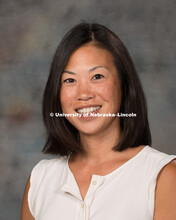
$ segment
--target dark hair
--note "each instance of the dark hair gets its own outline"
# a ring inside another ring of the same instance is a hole
[[[92,43],[99,47],[107,49],[113,56],[116,67],[117,68],[121,85],[122,97],[120,112],[125,113],[136,113],[138,117],[121,117],[120,120],[121,136],[119,141],[113,149],[117,151],[122,151],[129,147],[135,147],[141,145],[151,145],[151,137],[147,114],[147,106],[143,90],[133,62],[128,52],[126,47],[116,34],[104,26],[96,23],[80,23],[71,29],[65,36],[59,45],[55,53],[51,66],[50,73],[45,89],[43,99],[43,118],[47,133],[47,140],[43,150],[44,153],[67,155],[71,153],[78,153],[82,151],[82,148],[78,136],[78,130],[64,117],[50,117],[50,113],[54,112],[62,113],[62,110],[60,100],[60,94],[61,76],[72,53],[80,47],[91,42]]]

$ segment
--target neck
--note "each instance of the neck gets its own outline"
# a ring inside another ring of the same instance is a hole
[[[83,148],[83,153],[80,154],[81,158],[86,161],[94,164],[103,162],[104,161],[110,160],[115,156],[117,156],[118,152],[115,152],[112,148],[117,145],[118,141],[120,137],[120,129],[117,129],[117,128],[112,132],[113,131],[109,132],[108,131],[98,134],[90,135],[82,134],[81,132],[80,137],[81,144]]]

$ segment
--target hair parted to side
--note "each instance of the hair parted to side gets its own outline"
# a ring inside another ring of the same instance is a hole
[[[121,136],[119,141],[113,149],[116,151],[122,151],[129,147],[135,147],[141,145],[151,145],[151,137],[147,114],[147,106],[143,90],[137,73],[135,67],[126,47],[116,34],[104,26],[96,23],[80,23],[71,29],[65,36],[59,45],[55,53],[51,66],[49,77],[45,89],[43,97],[43,120],[46,127],[47,138],[46,143],[43,149],[43,153],[58,154],[63,156],[67,156],[71,153],[78,153],[82,151],[82,148],[78,136],[79,136],[78,131],[65,117],[50,117],[50,113],[53,112],[62,113],[62,109],[60,99],[61,76],[72,53],[77,49],[85,44],[92,43],[96,46],[106,49],[113,55],[115,65],[118,71],[121,86],[122,96],[120,112],[125,113],[136,113],[138,117],[121,117],[120,120]]]

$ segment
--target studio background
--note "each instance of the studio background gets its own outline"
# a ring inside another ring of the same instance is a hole
[[[16,220],[20,219],[20,207],[25,185],[31,170],[39,160],[49,157],[41,153],[44,144],[45,136],[41,114],[41,107],[42,95],[49,71],[51,61],[56,48],[64,35],[71,27],[83,20],[92,21],[103,24],[113,30],[122,40],[126,45],[133,59],[142,82],[148,103],[149,120],[153,139],[153,147],[170,154],[176,154],[175,141],[176,143],[176,85],[176,46],[175,42],[176,36],[176,1],[160,0],[150,0],[146,1],[140,0],[94,0],[90,1],[82,0],[72,0],[68,1],[60,0],[16,0],[6,1],[0,0],[0,7],[0,113],[0,220]]]

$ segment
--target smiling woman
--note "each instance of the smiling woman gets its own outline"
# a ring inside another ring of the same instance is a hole
[[[174,162],[175,156],[162,153],[148,146],[152,144],[147,114],[146,102],[140,81],[131,58],[124,44],[114,33],[102,25],[96,24],[81,23],[68,32],[56,50],[43,98],[43,117],[47,132],[47,140],[43,150],[44,153],[56,154],[60,156],[54,159],[40,161],[32,171],[25,190],[22,206],[22,220],[54,220],[58,219],[67,220],[73,219],[78,220],[114,220],[118,219],[125,220],[137,219],[148,220],[159,220],[163,219],[174,220],[176,216],[174,205],[176,201],[176,166]],[[134,113],[137,117],[98,117],[98,115],[119,115],[125,115]],[[50,117],[51,112],[67,115],[80,115],[80,117]]]
[[[70,95],[75,91],[75,83],[77,90],[82,87],[85,90],[95,84],[99,93],[106,93],[110,95],[110,90],[112,93],[110,98],[115,100],[116,106],[120,101],[120,109],[115,109],[117,114],[119,110],[122,113],[135,113],[138,117],[129,119],[127,118],[119,118],[118,129],[121,133],[118,141],[116,141],[114,148],[119,151],[121,151],[129,147],[135,147],[141,145],[151,145],[151,138],[147,115],[147,110],[146,103],[142,87],[138,76],[131,58],[125,46],[119,38],[111,31],[102,25],[94,24],[81,23],[69,31],[63,39],[57,49],[51,66],[51,69],[47,84],[45,89],[43,103],[43,114],[44,122],[48,131],[47,133],[48,137],[44,150],[45,153],[59,154],[63,156],[71,153],[77,153],[82,151],[82,146],[80,143],[79,134],[79,130],[74,127],[67,119],[63,118],[58,119],[49,117],[50,112],[56,112],[63,113],[63,107],[60,99],[62,90],[67,90]],[[88,107],[93,104],[102,104],[96,99],[86,101],[80,100],[77,103],[78,107]],[[113,87],[109,90],[108,86],[111,86],[113,75],[116,80],[112,85],[116,84],[116,88],[114,90],[120,89],[118,93],[112,91]],[[86,78],[94,75],[94,79],[93,77],[90,84]],[[107,104],[100,109],[101,112],[105,112],[105,108]],[[104,86],[98,81],[104,81]],[[65,103],[68,100],[66,99],[62,101]],[[79,79],[77,83],[75,76]],[[86,52],[90,53],[85,57]],[[110,102],[110,105],[115,103]],[[63,89],[67,86],[67,89]],[[121,97],[117,97],[121,94]],[[82,95],[81,93],[77,95]]]

